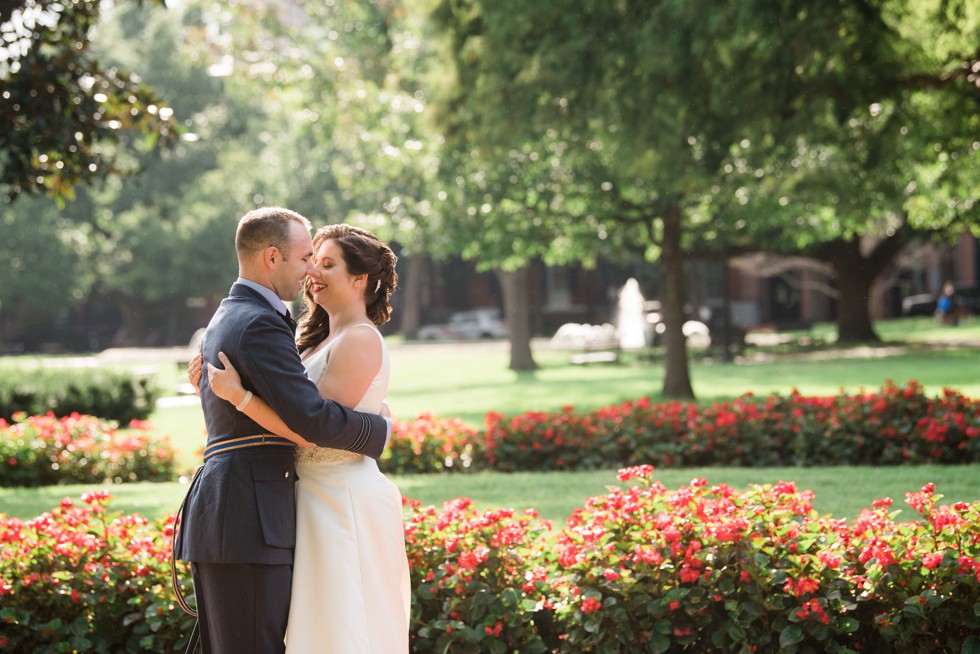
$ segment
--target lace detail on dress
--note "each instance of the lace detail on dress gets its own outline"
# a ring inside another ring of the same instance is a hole
[[[314,446],[310,447],[297,447],[295,459],[296,463],[318,463],[359,461],[364,459],[364,455],[350,451]]]

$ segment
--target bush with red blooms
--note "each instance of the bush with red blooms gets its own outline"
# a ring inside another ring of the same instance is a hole
[[[472,469],[473,464],[484,459],[482,444],[483,440],[476,429],[468,426],[457,418],[441,419],[428,414],[422,414],[412,421],[394,421],[392,429],[392,436],[379,462],[380,467],[386,473],[399,474],[444,472],[465,472]]]
[[[195,621],[175,606],[169,579],[171,520],[149,521],[139,516],[108,512],[109,495],[105,490],[83,494],[81,505],[68,498],[52,511],[27,521],[0,516],[0,652],[182,652]],[[188,581],[182,591],[188,596],[193,592]]]
[[[877,500],[852,522],[818,516],[811,506],[812,494],[786,482],[737,490],[701,479],[672,490],[655,481],[651,465],[620,470],[621,487],[611,487],[607,495],[588,498],[557,534],[534,511],[476,510],[467,498],[447,502],[441,510],[406,501],[405,537],[412,578],[411,648],[413,652],[533,653],[582,652],[862,652],[884,654],[979,651],[980,632],[980,502],[942,504],[931,483],[905,498],[918,515],[899,521],[888,498]],[[170,521],[107,513],[107,492],[84,494],[82,507],[68,499],[49,513],[28,521],[0,516],[0,651],[180,651],[193,622],[178,609],[169,587]],[[192,593],[184,570],[184,595]]]
[[[132,481],[169,481],[175,477],[175,453],[166,437],[155,437],[150,434],[148,422],[132,420],[127,431],[119,431],[117,423],[85,415],[73,414],[59,419],[52,414],[33,416],[17,414],[12,425],[0,419],[0,486],[38,486],[71,483],[116,483]]]
[[[528,412],[508,419],[499,413],[487,414],[485,435],[486,467],[500,471],[593,469],[651,464],[671,468],[718,465],[735,466],[764,466],[873,465],[980,462],[980,403],[947,388],[939,398],[929,398],[914,380],[901,388],[890,383],[876,392],[810,398],[794,392],[789,395],[758,398],[748,393],[733,401],[703,405],[676,401],[655,403],[646,398],[579,414],[571,406],[554,413]]]
[[[445,503],[441,511],[414,501],[406,501],[409,512],[406,522],[406,544],[412,576],[411,652],[445,652],[538,653],[548,651],[535,621],[536,614],[532,580],[546,578],[546,570],[533,564],[542,559],[540,537],[550,529],[550,523],[541,520],[533,509],[520,514],[506,508],[477,512],[469,499],[460,498]]]
[[[744,493],[697,478],[690,485],[670,490],[652,479],[652,465],[620,470],[620,479],[634,484],[588,500],[558,536],[556,570],[548,600],[555,609],[562,652],[741,652],[758,651],[803,652],[975,652],[980,645],[980,502],[938,506],[932,483],[906,497],[921,519],[899,523],[889,511],[891,499],[878,500],[852,523],[818,516],[811,506],[812,492],[798,491],[791,482],[753,487]]]

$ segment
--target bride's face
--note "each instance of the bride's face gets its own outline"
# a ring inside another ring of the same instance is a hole
[[[363,302],[362,276],[356,276],[349,273],[341,247],[332,239],[328,239],[321,244],[315,255],[314,271],[311,275],[310,288],[314,301],[325,309],[338,308],[359,301]]]

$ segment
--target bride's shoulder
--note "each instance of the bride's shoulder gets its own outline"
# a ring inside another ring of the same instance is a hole
[[[352,326],[346,330],[346,334],[351,335],[356,334],[358,338],[380,340],[384,340],[383,336],[379,330],[375,325],[368,323],[359,323]]]
[[[383,337],[377,329],[372,325],[365,323],[361,323],[345,329],[343,333],[338,336],[338,343],[343,342],[344,346],[363,348],[368,347],[379,347],[383,342]]]

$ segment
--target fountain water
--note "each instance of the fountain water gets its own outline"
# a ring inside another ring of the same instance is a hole
[[[618,301],[617,328],[621,349],[642,349],[646,344],[646,338],[645,331],[646,321],[643,310],[644,304],[644,299],[636,279],[630,277],[620,291]]]

